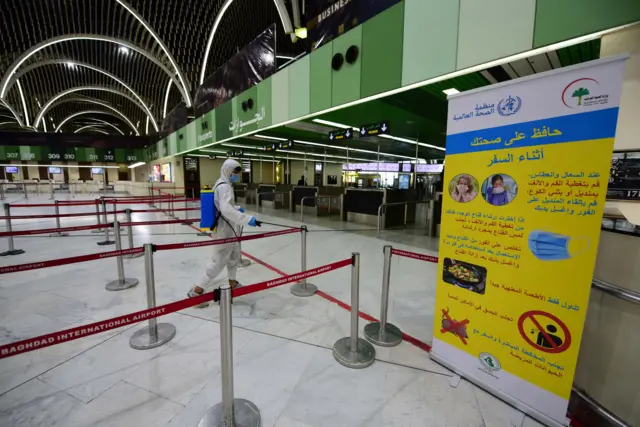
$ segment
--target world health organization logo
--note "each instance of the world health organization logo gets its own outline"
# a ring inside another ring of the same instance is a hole
[[[498,103],[498,107],[497,112],[502,116],[510,116],[516,114],[520,109],[522,105],[522,101],[520,97],[514,96],[509,95],[509,96],[503,99]]]

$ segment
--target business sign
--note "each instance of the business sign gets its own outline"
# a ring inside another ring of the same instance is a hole
[[[75,148],[55,146],[0,146],[0,161],[26,161],[43,162],[60,161],[83,162],[101,162],[136,163],[141,161],[145,161],[144,149],[125,149],[119,148],[109,149],[105,149],[86,147],[79,147]]]
[[[387,134],[389,131],[389,125],[387,121],[378,123],[360,126],[359,134],[361,138],[371,136],[376,136],[382,134]]]
[[[337,130],[333,130],[329,132],[328,136],[331,141],[336,141],[346,139],[352,139],[353,137],[353,131],[350,129],[339,129]]]
[[[603,214],[615,135],[625,62],[624,58],[614,57],[514,80],[495,88],[489,87],[451,97],[449,101],[442,219],[432,358],[506,400],[547,426],[568,425],[567,412],[587,309]]]
[[[607,199],[632,200],[640,200],[640,152],[636,151],[631,151],[627,152],[618,152],[614,153],[611,162],[607,195]]]
[[[353,28],[361,24],[390,7],[400,2],[400,0],[306,0],[305,14],[309,17],[307,22],[308,34],[307,42],[311,51],[316,49]]]
[[[354,171],[377,172],[400,172],[400,164],[396,163],[351,163],[347,164],[343,164],[343,171]]]

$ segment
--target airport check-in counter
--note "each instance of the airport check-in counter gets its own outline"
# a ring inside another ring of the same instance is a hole
[[[257,204],[264,207],[276,209],[289,209],[289,199],[292,186],[290,185],[280,184],[276,185],[260,184],[258,188],[258,199]]]
[[[257,196],[259,188],[259,184],[255,183],[250,183],[246,185],[245,194],[245,204],[248,205],[255,205],[257,201]]]
[[[294,186],[292,190],[292,203],[291,210],[292,212],[299,211],[303,198],[305,198],[304,203],[305,207],[309,209],[315,207],[315,200],[311,198],[314,197],[318,194],[319,187],[302,186]]]
[[[415,191],[412,189],[407,190],[385,189],[362,189],[348,188],[344,197],[344,214],[347,221],[355,222],[377,226],[378,222],[378,213],[381,205],[389,203],[401,203],[397,205],[385,206],[382,211],[382,228],[389,228],[398,226],[402,226],[405,222],[405,208],[406,210],[406,223],[411,224],[416,222],[416,203],[410,203],[404,204],[404,202],[415,202]]]
[[[244,205],[245,203],[246,205],[246,196],[247,184],[241,183],[233,183],[234,194],[235,198],[235,203]]]

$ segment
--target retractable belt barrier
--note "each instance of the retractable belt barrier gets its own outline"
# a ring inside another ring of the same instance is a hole
[[[403,250],[399,250],[394,248],[391,250],[391,254],[405,257],[424,261],[434,263],[438,263],[438,257],[426,255],[418,253]]]
[[[36,337],[0,346],[0,359],[6,358],[89,336],[121,327],[152,319],[208,302],[219,300],[219,289],[199,296],[178,301],[105,320]],[[287,284],[352,265],[352,259],[350,258],[323,266],[276,279],[262,282],[236,289],[231,292],[234,298]],[[117,256],[116,252],[127,252],[126,251],[115,251],[100,255]],[[136,251],[143,252],[144,248],[136,248]]]

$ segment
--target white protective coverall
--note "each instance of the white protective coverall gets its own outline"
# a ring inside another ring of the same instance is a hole
[[[248,225],[252,217],[239,211],[240,207],[234,205],[234,192],[230,178],[235,168],[240,167],[240,163],[232,159],[226,159],[221,168],[221,175],[214,185],[214,200],[216,212],[220,214],[214,236],[217,239],[236,237],[235,229]],[[216,245],[212,247],[211,261],[207,265],[206,271],[198,285],[206,292],[211,291],[214,287],[213,282],[226,266],[229,280],[236,280],[236,273],[241,260],[240,242],[228,243],[230,244]]]

